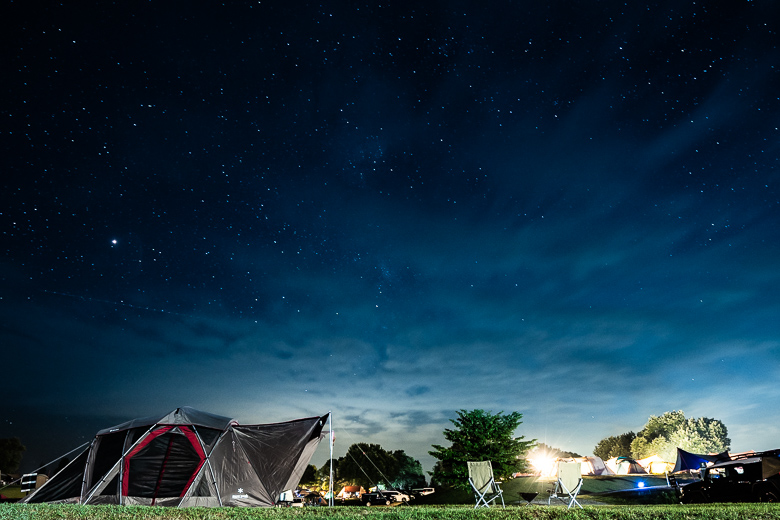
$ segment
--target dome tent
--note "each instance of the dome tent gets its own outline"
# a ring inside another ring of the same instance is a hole
[[[328,415],[272,424],[240,425],[236,420],[184,407],[163,415],[132,420],[98,432],[89,447],[44,485],[21,501],[28,503],[53,502],[60,503],[150,505],[182,507],[256,506],[274,506],[282,491],[295,487],[322,437],[322,430]]]
[[[640,474],[647,474],[647,471],[635,460],[629,457],[622,456],[620,457],[613,457],[604,463],[615,475]]]

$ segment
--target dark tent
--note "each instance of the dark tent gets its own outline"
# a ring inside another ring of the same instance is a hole
[[[323,435],[322,430],[328,415],[272,424],[256,425],[240,425],[235,420],[184,407],[164,415],[137,419],[99,431],[89,447],[44,485],[22,501],[29,503],[49,502],[91,504],[128,504],[184,507],[201,506],[275,506],[282,491],[295,488]]]
[[[727,451],[714,455],[692,454],[677,447],[677,459],[672,473],[689,470],[698,470],[709,463],[722,462],[732,460]]]

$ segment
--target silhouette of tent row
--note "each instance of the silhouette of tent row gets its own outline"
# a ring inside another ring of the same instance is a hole
[[[28,503],[52,502],[57,503],[146,505],[185,507],[252,506],[275,506],[282,491],[295,488],[323,435],[322,430],[328,415],[272,424],[240,425],[235,420],[186,407],[162,415],[132,420],[98,432],[90,446],[40,488],[21,501]]]

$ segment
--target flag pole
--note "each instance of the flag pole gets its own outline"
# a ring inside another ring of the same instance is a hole
[[[330,466],[329,473],[329,506],[332,507],[334,506],[333,474],[333,454],[334,434],[332,424],[332,411],[329,415],[329,438],[329,455],[330,453],[329,462]]]

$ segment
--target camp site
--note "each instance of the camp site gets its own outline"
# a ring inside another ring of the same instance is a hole
[[[468,462],[468,488],[454,489],[427,487],[396,489],[387,481],[371,487],[330,482],[322,489],[306,489],[299,482],[318,445],[332,434],[331,413],[270,424],[240,424],[237,420],[184,406],[160,415],[134,419],[99,430],[91,441],[67,465],[49,478],[36,474],[24,475],[24,495],[0,504],[0,519],[15,518],[22,512],[29,518],[99,518],[136,518],[135,514],[150,514],[160,518],[179,518],[174,512],[188,509],[195,518],[222,518],[220,511],[233,511],[237,518],[265,518],[263,511],[295,516],[304,511],[340,518],[391,513],[398,518],[417,515],[434,518],[480,514],[494,515],[507,510],[516,517],[567,518],[596,508],[611,519],[641,511],[649,517],[714,518],[740,511],[747,519],[759,511],[763,518],[780,518],[777,501],[780,478],[780,451],[706,454],[694,454],[678,448],[676,461],[666,461],[656,455],[638,459],[616,456],[605,461],[596,456],[541,458],[529,460],[530,471],[497,479],[490,460]]]

